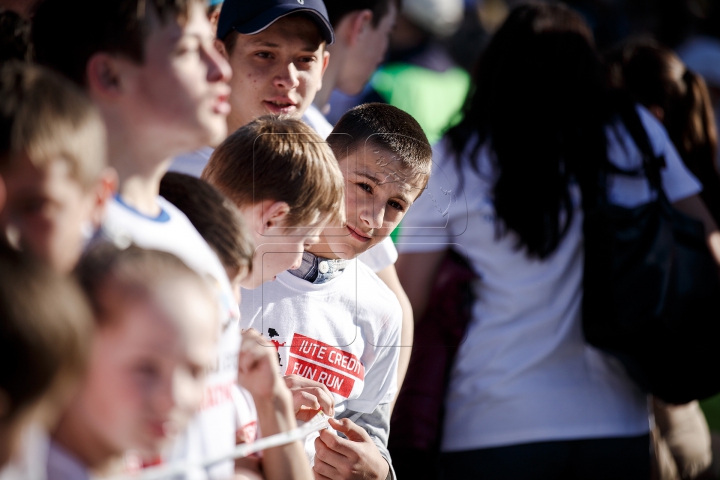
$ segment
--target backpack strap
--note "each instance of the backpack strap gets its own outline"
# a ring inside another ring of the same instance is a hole
[[[634,142],[642,154],[643,160],[643,170],[652,188],[659,192],[663,192],[660,171],[665,165],[664,157],[656,155],[650,143],[646,129],[643,125],[638,112],[634,104],[628,103],[619,108],[619,112],[624,125],[630,134]]]

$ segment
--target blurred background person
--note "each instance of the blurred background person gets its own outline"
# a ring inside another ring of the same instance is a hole
[[[581,188],[590,191],[606,161],[626,170],[641,166],[642,155],[618,116],[622,109],[633,110],[611,97],[589,27],[578,13],[558,4],[532,3],[515,8],[491,40],[478,63],[461,122],[450,129],[435,151],[435,167],[426,191],[406,217],[397,270],[418,318],[422,315],[435,270],[452,242],[466,249],[471,264],[479,276],[472,319],[451,371],[447,394],[440,463],[445,478],[499,478],[634,479],[650,477],[649,415],[646,396],[614,358],[587,345],[581,327],[583,252]],[[698,197],[702,187],[683,164],[661,124],[641,106],[637,112],[657,155],[664,155],[668,166],[661,172],[667,197],[681,210],[706,222],[709,240],[718,235],[717,227]],[[616,205],[635,206],[651,201],[648,193],[635,183],[611,182],[607,197]]]

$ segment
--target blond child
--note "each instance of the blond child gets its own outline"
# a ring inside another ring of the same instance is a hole
[[[186,214],[198,231],[219,256],[233,285],[239,304],[240,300],[240,284],[252,270],[254,247],[252,236],[235,205],[214,187],[205,181],[185,174],[170,172],[164,176],[161,183],[160,194]],[[236,443],[251,443],[256,440],[261,432],[266,436],[296,428],[295,414],[291,393],[279,376],[266,374],[278,370],[276,354],[273,349],[266,348],[266,343],[256,331],[251,329],[242,333],[241,352],[238,361],[238,383],[241,388],[235,387],[232,394],[236,411]],[[304,457],[301,442],[293,443],[266,451],[264,455],[236,460],[236,472],[244,478],[293,479],[308,479],[313,477]]]
[[[0,479],[42,478],[43,474],[39,460],[43,454],[43,429],[50,428],[84,370],[92,328],[91,312],[86,300],[75,282],[16,252],[0,247],[0,346],[0,360],[5,367],[0,370]]]
[[[82,259],[77,270],[77,276],[91,303],[96,326],[91,345],[87,373],[77,393],[63,414],[52,436],[47,465],[47,480],[66,478],[88,478],[90,473],[101,476],[127,471],[126,454],[132,452],[142,459],[152,459],[171,438],[183,429],[202,402],[205,373],[216,360],[217,324],[219,316],[213,291],[205,281],[176,257],[168,253],[131,247],[121,250],[110,244],[104,243],[92,248]]]
[[[0,210],[0,225],[4,239],[19,250],[26,250],[61,272],[69,272],[77,261],[86,241],[100,224],[105,204],[115,186],[114,173],[106,168],[105,130],[98,110],[79,89],[58,75],[43,68],[17,62],[8,62],[0,72],[0,174],[4,179],[7,192],[6,206]]]
[[[266,116],[255,120],[236,131],[215,150],[201,177],[215,186],[236,205],[253,234],[256,246],[252,274],[241,283],[244,288],[256,288],[285,270],[299,266],[306,247],[317,242],[322,228],[329,222],[335,223],[344,221],[343,192],[342,176],[330,148],[312,129],[299,120],[272,116]]]

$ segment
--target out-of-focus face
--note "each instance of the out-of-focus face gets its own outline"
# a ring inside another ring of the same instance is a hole
[[[182,430],[201,403],[205,373],[214,363],[217,324],[211,320],[217,311],[211,296],[198,293],[196,283],[179,281],[172,283],[174,305],[167,306],[168,300],[158,301],[140,300],[122,304],[114,303],[107,324],[97,330],[93,342],[87,377],[72,407],[73,414],[83,416],[83,423],[107,451],[118,453],[134,450],[144,454],[156,454],[169,437]],[[110,297],[112,284],[103,293]]]
[[[253,35],[239,34],[234,49],[229,54],[229,61],[233,72],[230,101],[232,109],[228,122],[229,127],[233,130],[245,125],[260,116],[268,114],[287,114],[299,119],[311,104],[322,85],[322,77],[327,65],[329,55],[325,50],[325,44],[317,27],[313,21],[302,16],[293,15],[279,19],[265,30]]]
[[[302,262],[302,255],[308,247],[320,242],[320,233],[327,222],[325,220],[315,222],[309,227],[286,228],[281,224],[261,233],[254,232],[254,239],[257,246],[253,256],[253,272],[245,278],[241,284],[243,288],[252,289],[259,287],[262,283],[275,280],[276,276],[284,271],[299,268]]]
[[[193,150],[206,145],[216,145],[226,137],[226,117],[231,109],[227,101],[230,91],[228,84],[231,72],[226,60],[215,48],[213,29],[206,16],[201,2],[193,2],[186,23],[182,26],[169,18],[164,24],[157,21],[146,41],[144,63],[137,64],[129,60],[117,60],[123,64],[123,79],[127,94],[123,101],[126,118],[143,141],[151,141],[166,156]]]
[[[58,271],[68,272],[74,267],[83,249],[86,235],[93,230],[93,219],[99,218],[94,191],[85,189],[72,177],[68,163],[60,159],[47,162],[47,168],[37,168],[27,155],[21,155],[12,164],[11,168],[3,173],[7,191],[7,200],[5,206],[0,212],[0,224],[3,232],[13,244],[32,253]]]
[[[388,47],[390,35],[394,27],[397,16],[397,9],[394,2],[390,2],[388,11],[375,28],[371,24],[359,35],[356,43],[348,48],[336,87],[347,95],[359,95],[384,58]]]
[[[323,257],[330,257],[326,252],[333,251],[338,258],[351,259],[373,247],[386,238],[400,222],[426,184],[427,177],[425,173],[416,172],[402,164],[394,154],[382,148],[369,144],[359,149],[356,154],[339,159],[339,165],[345,180],[345,192],[347,225],[326,227],[322,232],[320,242],[309,250]]]

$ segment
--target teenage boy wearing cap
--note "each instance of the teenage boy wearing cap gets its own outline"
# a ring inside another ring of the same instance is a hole
[[[227,119],[228,135],[258,117],[267,114],[286,114],[299,119],[312,103],[317,91],[321,88],[323,74],[328,65],[329,57],[326,46],[334,42],[334,34],[322,0],[255,0],[225,0],[218,20],[216,46],[229,62],[233,72],[237,72],[230,81],[231,93],[229,99],[231,111]],[[207,163],[215,145],[177,157],[170,170],[199,176]]]

